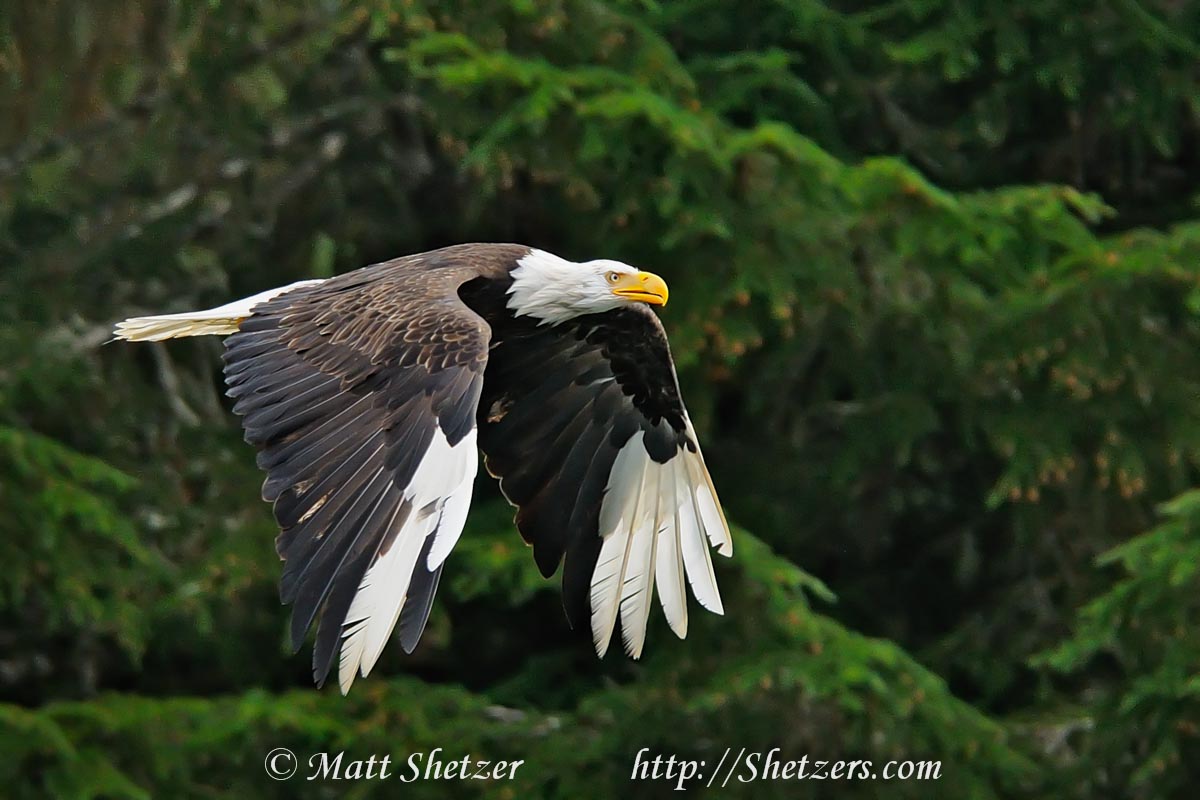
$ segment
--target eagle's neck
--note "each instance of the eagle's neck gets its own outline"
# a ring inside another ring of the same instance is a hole
[[[510,270],[499,275],[475,278],[462,285],[458,291],[459,296],[468,307],[487,321],[495,329],[506,324],[513,319],[514,315],[507,305],[513,280]]]

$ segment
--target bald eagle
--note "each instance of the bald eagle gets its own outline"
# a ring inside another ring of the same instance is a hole
[[[224,370],[229,394],[266,477],[261,491],[280,527],[276,549],[283,560],[280,600],[294,605],[289,633],[297,651],[316,620],[313,677],[322,686],[339,652],[339,685],[345,694],[357,674],[368,675],[395,628],[403,650],[412,653],[424,628],[444,564],[464,527],[481,449],[486,467],[516,511],[515,523],[547,579],[563,564],[563,602],[571,626],[589,624],[596,652],[603,658],[618,624],[627,655],[640,658],[655,588],[669,626],[682,639],[688,630],[685,581],[702,607],[723,614],[709,549],[731,556],[731,536],[680,392],[664,329],[650,306],[664,306],[669,294],[663,279],[614,260],[572,262],[540,250],[513,244],[465,244],[391,260],[324,280],[306,280],[206,311],[131,318],[116,325],[117,338],[141,342],[205,334],[225,335]]]

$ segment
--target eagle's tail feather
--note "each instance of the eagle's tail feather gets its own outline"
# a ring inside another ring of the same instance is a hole
[[[177,337],[216,334],[224,335],[236,332],[241,317],[211,318],[200,317],[206,312],[190,313],[129,318],[117,324],[114,330],[114,336],[118,339],[133,341],[158,341]]]
[[[308,280],[264,292],[211,309],[173,314],[133,317],[116,324],[114,331],[115,338],[132,341],[159,341],[171,338],[204,335],[228,335],[236,332],[242,320],[251,314],[254,307],[282,293],[305,286],[321,282],[321,280]]]

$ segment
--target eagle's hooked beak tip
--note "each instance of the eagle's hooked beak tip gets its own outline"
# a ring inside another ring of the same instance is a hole
[[[665,306],[668,300],[669,292],[666,282],[659,276],[653,273],[640,271],[623,277],[613,289],[613,293],[625,299],[660,306]]]

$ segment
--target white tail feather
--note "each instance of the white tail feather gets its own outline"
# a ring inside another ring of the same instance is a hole
[[[171,338],[202,335],[228,335],[236,332],[243,319],[250,315],[254,307],[285,292],[305,286],[321,283],[323,279],[296,282],[284,287],[270,290],[211,309],[180,313],[129,318],[117,324],[113,335],[118,339],[133,341],[160,341]]]

